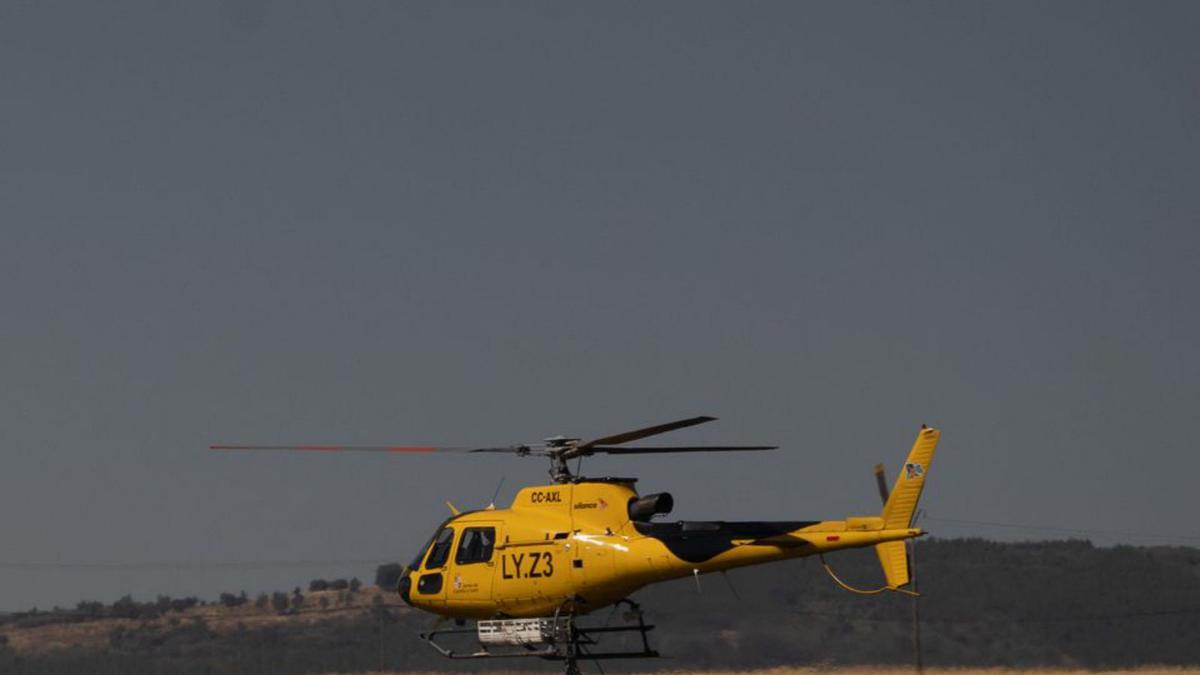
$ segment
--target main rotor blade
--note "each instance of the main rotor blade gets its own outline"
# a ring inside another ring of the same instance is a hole
[[[669,453],[698,452],[760,451],[777,449],[778,446],[667,446],[647,447],[593,446],[585,450],[585,454],[598,453],[604,453],[617,455],[630,454],[646,454]]]
[[[716,420],[714,416],[700,416],[644,428],[594,439],[578,445],[576,449],[586,449],[602,445],[616,445],[704,423]]]
[[[213,450],[252,451],[297,451],[320,452],[374,452],[397,453],[518,453],[529,450],[521,446],[472,448],[468,447],[403,446],[347,446],[325,445],[214,445],[209,448]]]

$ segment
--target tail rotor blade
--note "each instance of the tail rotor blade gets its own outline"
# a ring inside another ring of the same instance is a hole
[[[889,497],[889,490],[886,481],[885,468],[883,464],[876,464],[874,470],[878,490],[882,502],[885,506]]]

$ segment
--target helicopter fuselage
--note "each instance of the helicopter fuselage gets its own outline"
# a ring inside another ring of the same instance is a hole
[[[888,525],[885,517],[869,516],[827,521],[734,522],[724,521],[652,521],[653,503],[640,502],[631,479],[579,479],[575,482],[522,488],[508,509],[490,509],[459,514],[445,522],[402,577],[398,591],[410,605],[442,616],[467,619],[540,617],[561,614],[584,614],[617,603],[645,585],[677,578],[849,548],[865,547],[920,536],[921,529]]]

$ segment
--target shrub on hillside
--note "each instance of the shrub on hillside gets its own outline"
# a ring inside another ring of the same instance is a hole
[[[139,603],[133,600],[129,594],[114,602],[110,610],[110,615],[115,618],[140,619],[150,619],[157,618],[160,613],[155,603]]]
[[[389,563],[377,567],[375,581],[376,585],[384,589],[393,589],[398,585],[400,577],[403,572],[403,566],[398,563]]]
[[[230,608],[239,606],[244,604],[248,601],[244,592],[240,595],[235,595],[231,593],[221,593],[219,599],[222,605]]]
[[[170,608],[172,611],[181,612],[192,608],[199,604],[199,600],[193,596],[182,598],[170,599]]]
[[[76,612],[90,618],[98,618],[102,616],[104,612],[104,603],[97,601],[80,601],[76,607]]]
[[[159,613],[163,614],[172,609],[172,601],[170,597],[165,595],[158,595],[155,602],[155,606]]]

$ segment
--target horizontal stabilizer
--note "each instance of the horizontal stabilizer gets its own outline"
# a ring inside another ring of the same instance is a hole
[[[875,546],[886,580],[887,588],[896,589],[908,584],[910,579],[906,546],[906,541],[889,541]]]

